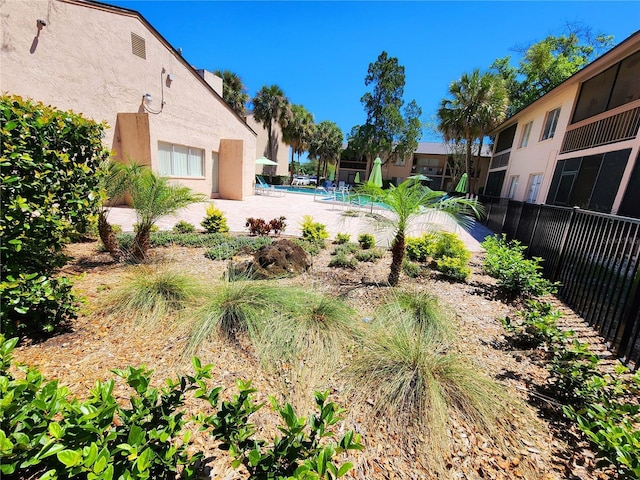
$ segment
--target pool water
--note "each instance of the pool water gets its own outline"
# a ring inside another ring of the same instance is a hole
[[[355,206],[368,207],[372,206],[387,209],[389,208],[384,203],[372,201],[370,197],[363,195],[345,194],[343,195],[339,193],[335,196],[325,190],[320,190],[316,192],[316,188],[308,188],[292,186],[274,186],[275,189],[286,192],[299,194],[314,195],[320,200],[318,201],[333,202],[343,204],[351,204]]]

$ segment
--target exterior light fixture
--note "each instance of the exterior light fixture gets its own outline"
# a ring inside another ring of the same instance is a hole
[[[37,19],[37,21],[38,27],[42,27],[47,26],[47,24],[46,20],[42,19]]]
[[[152,98],[151,94],[147,93],[146,92],[143,96],[143,101],[148,104],[152,102]]]

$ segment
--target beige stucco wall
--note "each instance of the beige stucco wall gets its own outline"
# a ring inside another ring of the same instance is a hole
[[[159,141],[203,149],[205,154],[204,177],[174,179],[209,197],[213,193],[213,154],[219,152],[221,139],[242,140],[242,162],[253,166],[256,156],[256,135],[181,57],[134,14],[128,11],[77,4],[70,0],[8,0],[2,4],[2,47],[0,53],[0,91],[32,98],[65,110],[70,109],[108,125],[104,142],[110,148],[119,147],[115,128],[118,113],[145,114],[141,99],[146,92],[154,98],[149,109],[160,112],[163,95],[165,103],[160,114],[147,114],[149,126],[149,158],[136,159],[157,169]],[[133,32],[146,40],[146,60],[132,53],[131,36]],[[243,178],[238,197],[253,194],[252,178]],[[46,20],[46,26],[38,28],[37,19]],[[138,147],[135,152],[139,156],[143,149]]]
[[[289,171],[290,153],[290,149],[288,145],[282,141],[282,132],[279,124],[274,124],[273,131],[275,138],[274,147],[277,153],[271,160],[278,162],[278,167],[272,166],[255,165],[255,174],[272,175],[288,175]],[[268,157],[268,135],[267,131],[260,123],[255,120],[252,114],[247,115],[247,124],[257,133],[256,148],[256,158],[263,156]]]

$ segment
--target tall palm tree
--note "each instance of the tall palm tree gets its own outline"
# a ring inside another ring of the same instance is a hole
[[[287,125],[283,129],[283,141],[291,146],[292,150],[291,155],[291,164],[290,173],[292,177],[294,173],[294,154],[298,154],[298,162],[301,154],[309,149],[310,140],[314,130],[314,119],[312,114],[306,110],[304,106],[294,104],[290,106],[292,115]]]
[[[332,163],[337,161],[342,150],[343,134],[339,127],[334,122],[328,121],[324,121],[317,124],[314,132],[311,138],[309,149],[309,157],[318,159],[317,176],[319,182],[322,172],[326,172],[328,162]]]
[[[137,229],[131,252],[134,259],[140,261],[145,259],[150,245],[150,230],[159,218],[173,213],[182,208],[194,203],[205,200],[203,195],[193,193],[188,187],[170,184],[167,178],[158,175],[146,167],[137,175],[133,179],[127,190],[131,196],[132,206],[136,212],[137,222]]]
[[[445,198],[445,192],[434,191],[412,180],[407,180],[396,187],[392,185],[386,190],[371,184],[366,184],[359,190],[378,199],[387,206],[392,216],[375,218],[375,221],[379,223],[384,227],[390,228],[395,232],[391,247],[392,253],[392,261],[388,281],[391,286],[397,286],[405,254],[405,238],[408,226],[418,217],[430,209],[435,209],[448,215],[460,223],[472,221],[472,215],[479,217],[482,212],[482,205],[475,200],[458,197]]]
[[[276,122],[281,128],[285,128],[291,116],[291,111],[290,102],[280,87],[276,85],[268,86],[263,86],[252,100],[254,117],[256,121],[260,122],[267,131],[268,135],[268,158],[275,160],[274,149],[273,129]]]
[[[483,137],[496,126],[505,119],[508,105],[508,95],[502,79],[496,75],[489,73],[481,74],[477,68],[470,74],[464,73],[460,80],[452,82],[449,88],[449,93],[452,98],[443,100],[437,114],[440,122],[438,128],[447,142],[451,140],[457,141],[464,140],[466,145],[465,169],[469,180],[471,175],[472,144],[479,138],[481,150]],[[467,185],[467,193],[470,193],[471,181]]]
[[[243,117],[246,115],[246,105],[249,99],[246,88],[241,79],[237,74],[228,70],[215,70],[213,73],[223,79],[223,98],[236,113]]]

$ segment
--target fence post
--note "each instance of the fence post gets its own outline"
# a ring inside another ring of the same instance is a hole
[[[551,279],[553,281],[557,280],[558,274],[561,267],[563,257],[569,233],[573,225],[576,213],[580,208],[576,206],[571,210],[567,225],[563,233],[562,238],[560,244],[560,249],[558,255],[558,260]]]

